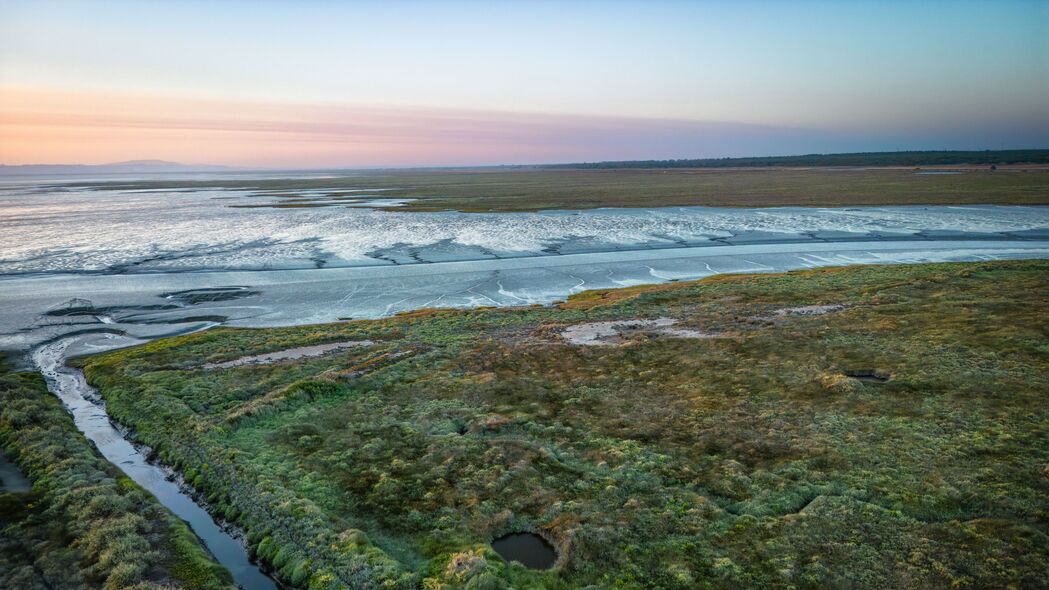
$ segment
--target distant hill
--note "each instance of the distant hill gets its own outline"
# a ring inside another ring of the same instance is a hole
[[[836,154],[815,154],[791,156],[658,160],[620,161],[548,165],[544,168],[575,168],[598,169],[638,168],[718,168],[741,167],[866,167],[889,166],[930,166],[968,164],[980,165],[1030,163],[1049,164],[1049,149],[1031,149],[1025,150],[867,152]]]
[[[140,173],[188,172],[225,171],[232,169],[224,166],[210,165],[190,165],[160,160],[132,160],[123,162],[95,165],[37,164],[29,165],[0,165],[0,176],[27,175],[101,174]]]

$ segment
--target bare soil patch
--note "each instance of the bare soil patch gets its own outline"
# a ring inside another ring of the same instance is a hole
[[[612,346],[621,344],[636,336],[661,336],[679,338],[704,339],[719,337],[719,335],[691,329],[673,327],[679,320],[664,317],[653,319],[633,319],[591,322],[573,325],[562,330],[561,336],[567,343],[583,346]]]
[[[793,316],[814,316],[846,310],[846,305],[842,304],[831,304],[827,305],[812,305],[778,309],[773,314],[778,317]]]
[[[301,347],[294,348],[258,355],[242,357],[237,359],[218,363],[207,363],[201,366],[205,369],[219,369],[250,365],[270,364],[284,361],[315,357],[342,350],[373,345],[374,341],[366,340],[359,341],[348,341]]]

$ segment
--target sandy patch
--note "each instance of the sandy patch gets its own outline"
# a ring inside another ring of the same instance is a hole
[[[713,338],[719,336],[685,328],[673,328],[678,320],[670,318],[619,320],[583,323],[567,327],[561,333],[561,337],[570,344],[584,346],[612,346],[621,344],[631,337],[637,335],[700,339]]]
[[[214,369],[229,368],[247,365],[257,365],[270,364],[283,361],[322,356],[329,353],[347,349],[368,346],[375,343],[369,340],[361,341],[348,341],[301,347],[294,348],[258,355],[244,357],[219,363],[207,363],[201,366],[205,369]]]
[[[774,312],[774,315],[779,317],[790,316],[813,316],[836,312],[846,309],[846,306],[842,304],[831,304],[829,305],[815,305],[803,306],[779,309]]]

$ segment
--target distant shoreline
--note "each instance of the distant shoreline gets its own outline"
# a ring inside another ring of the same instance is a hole
[[[0,177],[7,184],[40,182],[44,191],[85,191],[102,190],[163,192],[189,190],[235,190],[258,194],[260,206],[286,208],[355,206],[348,200],[359,200],[381,191],[382,198],[396,200],[397,207],[376,206],[389,211],[412,212],[457,210],[463,212],[518,212],[607,208],[644,208],[692,206],[748,208],[961,205],[1049,205],[1049,164],[1017,164],[997,166],[947,165],[915,167],[790,167],[626,169],[516,168],[285,172],[205,172],[190,174],[75,175],[63,178]]]
[[[1049,165],[1049,149],[1018,149],[1014,150],[992,150],[980,151],[972,150],[865,152],[756,157],[607,161],[588,163],[554,164],[545,167],[550,168],[599,169],[645,168],[711,168],[820,167],[855,167],[862,168],[950,166],[954,165],[985,166],[1009,164],[1034,164]]]
[[[371,167],[277,168],[242,167],[222,165],[186,164],[161,160],[135,160],[106,164],[42,164],[0,165],[0,176],[87,174],[180,173],[226,172],[235,173],[299,173],[405,171],[532,169],[642,169],[687,168],[745,169],[756,168],[861,168],[902,168],[956,166],[979,167],[1010,165],[1049,166],[1049,149],[1012,149],[1008,150],[928,150],[842,153],[740,157],[628,160],[563,163],[438,166]]]

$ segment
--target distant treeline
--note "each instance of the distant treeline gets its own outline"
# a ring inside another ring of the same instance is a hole
[[[815,154],[791,156],[657,160],[616,161],[549,165],[548,168],[616,169],[621,168],[712,168],[735,167],[796,167],[825,166],[860,167],[883,166],[927,166],[969,164],[983,165],[1028,163],[1049,164],[1049,149],[1029,149],[1025,150],[869,152],[834,154]]]

